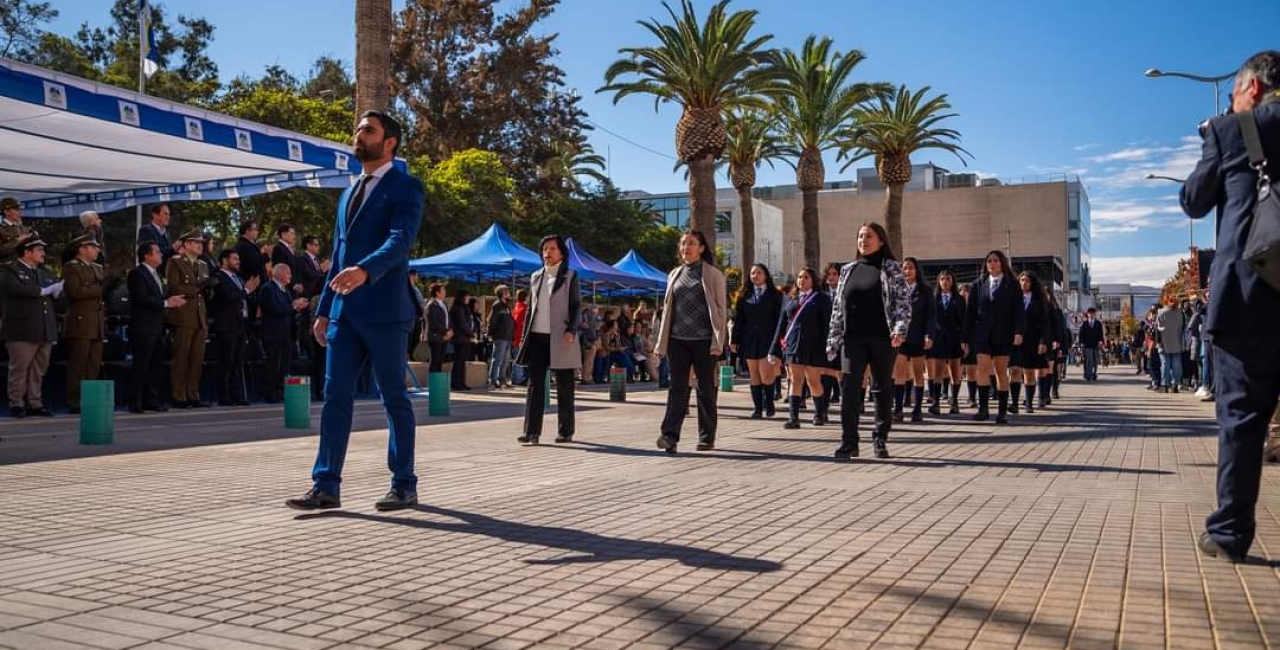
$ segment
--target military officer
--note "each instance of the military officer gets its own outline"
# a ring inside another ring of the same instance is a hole
[[[0,198],[0,210],[3,214],[0,224],[0,264],[7,264],[17,259],[20,255],[17,242],[32,233],[32,229],[23,224],[21,203],[14,197]]]
[[[205,241],[200,231],[191,231],[180,237],[181,254],[174,256],[164,268],[168,296],[182,296],[185,300],[184,305],[167,310],[167,321],[177,329],[172,350],[171,379],[171,390],[174,408],[210,407],[210,403],[200,399],[200,383],[208,328],[204,289],[211,283],[209,269],[201,258]]]
[[[103,341],[105,337],[105,320],[104,297],[106,274],[104,267],[96,262],[102,247],[91,234],[84,234],[71,241],[69,248],[76,250],[76,257],[63,267],[64,286],[69,302],[63,335],[68,345],[68,360],[66,393],[70,414],[80,413],[81,380],[97,380],[101,365]]]
[[[7,306],[6,317],[0,327],[0,337],[4,338],[9,357],[7,392],[10,416],[18,417],[29,415],[52,416],[52,412],[44,405],[42,398],[42,383],[49,364],[51,348],[58,335],[52,299],[62,291],[62,282],[44,286],[39,269],[45,258],[45,244],[36,234],[30,234],[17,242],[18,259],[0,266],[0,297]]]

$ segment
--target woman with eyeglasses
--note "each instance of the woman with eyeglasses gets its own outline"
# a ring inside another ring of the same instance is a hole
[[[982,422],[990,418],[989,406],[992,387],[990,377],[994,374],[998,408],[996,423],[1007,424],[1010,381],[1009,370],[1010,358],[1015,347],[1023,344],[1022,330],[1024,314],[1018,282],[1004,253],[995,249],[986,256],[983,275],[971,284],[969,309],[966,320],[966,336],[977,357],[977,377],[979,397],[979,410],[974,419]]]

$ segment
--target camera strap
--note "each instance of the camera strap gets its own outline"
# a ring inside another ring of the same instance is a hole
[[[1271,184],[1266,172],[1267,162],[1256,121],[1252,111],[1247,111],[1236,115],[1248,153],[1250,165],[1258,173],[1261,184]]]

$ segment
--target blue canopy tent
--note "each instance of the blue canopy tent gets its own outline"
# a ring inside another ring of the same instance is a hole
[[[667,274],[648,263],[635,249],[630,249],[626,255],[612,266],[617,269],[635,275],[648,278],[658,283],[658,289],[665,290],[667,282]]]
[[[645,293],[657,290],[658,284],[654,279],[620,270],[592,256],[579,246],[575,239],[571,237],[565,241],[569,251],[568,262],[571,268],[578,272],[582,282],[592,286],[593,294],[598,292],[602,285],[606,291],[637,290]]]
[[[515,242],[500,224],[494,223],[479,237],[457,248],[432,256],[410,261],[410,268],[424,276],[445,277],[473,280],[477,282],[507,280],[515,282],[522,277],[526,277],[543,266],[540,256]]]
[[[92,81],[0,58],[0,133],[3,140],[4,160],[0,165],[0,195],[13,195],[22,201],[26,217],[74,217],[84,210],[105,212],[154,202],[234,199],[295,187],[344,189],[352,183],[359,164],[350,156],[350,146],[243,120]]]

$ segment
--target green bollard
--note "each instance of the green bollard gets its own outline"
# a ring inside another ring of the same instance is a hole
[[[114,381],[82,380],[81,385],[80,444],[87,445],[102,445],[113,443],[113,423],[115,402],[114,397]]]
[[[285,426],[289,429],[310,429],[310,404],[311,398],[310,377],[304,376],[286,376],[284,383],[284,408]]]
[[[726,365],[720,367],[720,392],[732,392],[734,383],[733,367]]]
[[[450,412],[450,373],[436,372],[429,375],[428,388],[429,392],[428,415],[433,416],[448,416]]]
[[[609,397],[610,401],[626,402],[626,373],[625,369],[617,366],[611,366],[609,371],[610,383],[610,388]]]

